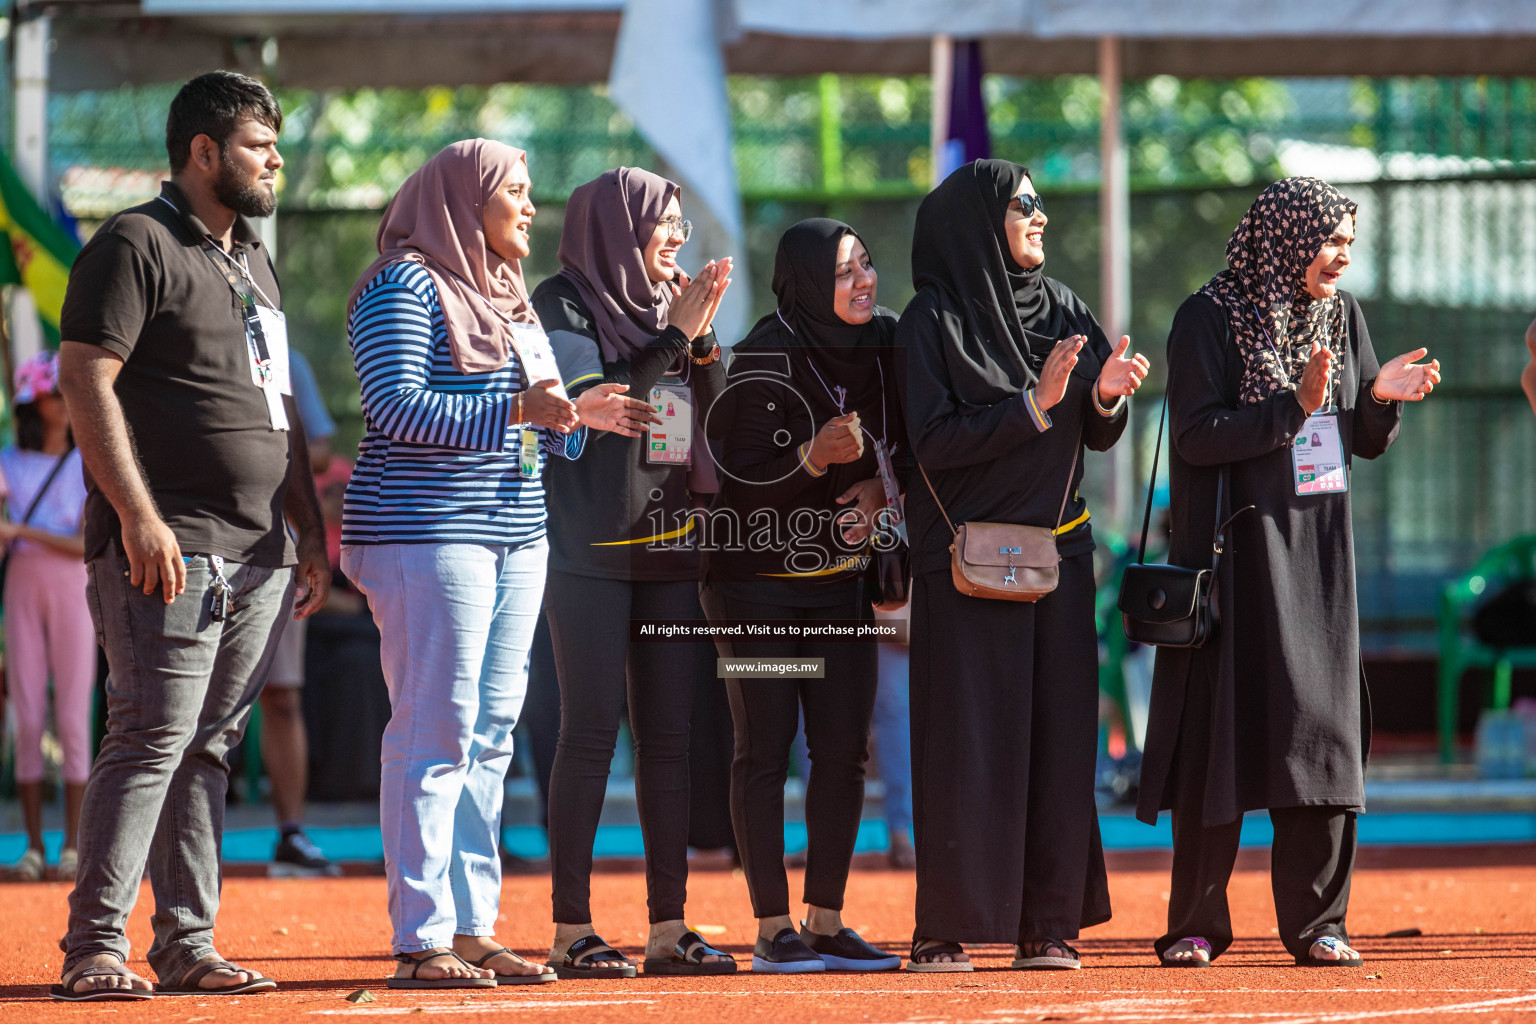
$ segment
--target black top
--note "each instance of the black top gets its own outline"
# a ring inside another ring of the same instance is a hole
[[[1063,558],[1094,549],[1086,503],[1076,492],[1083,473],[1080,444],[1100,452],[1112,446],[1126,427],[1128,402],[1107,417],[1096,411],[1093,392],[1102,366],[1113,350],[1087,305],[1059,281],[1044,279],[1055,341],[1078,334],[1086,338],[1062,401],[1042,414],[1033,400],[1033,381],[1011,339],[973,333],[949,297],[932,285],[921,288],[901,316],[896,338],[907,359],[905,417],[915,459],[927,474],[953,523],[976,521],[1055,527],[1070,473],[1072,495],[1065,508],[1058,550]],[[952,535],[920,474],[914,474],[906,496],[914,575],[948,569]]]
[[[853,484],[880,478],[874,441],[882,441],[891,454],[898,487],[905,478],[906,433],[898,393],[904,363],[895,359],[894,338],[897,319],[892,311],[876,306],[869,322],[851,325],[836,314],[837,254],[843,237],[858,234],[844,222],[814,217],[795,224],[784,233],[777,249],[773,281],[776,304],[733,349],[726,393],[709,422],[710,437],[723,441],[721,493],[710,520],[712,542],[706,557],[706,578],[713,587],[793,607],[829,607],[853,599],[843,584],[860,576],[870,544],[845,542],[835,519],[850,506],[837,501]],[[858,412],[866,443],[864,453],[856,462],[827,465],[819,476],[805,466],[801,449],[829,419]]]
[[[699,579],[698,522],[690,514],[708,496],[696,496],[689,487],[690,469],[647,462],[648,438],[627,438],[611,432],[592,432],[580,460],[552,460],[545,469],[551,569],[572,574],[639,581],[695,580]],[[629,396],[645,399],[669,369],[680,372],[670,380],[688,384],[701,423],[723,389],[725,374],[720,360],[705,366],[693,365],[686,356],[691,344],[680,329],[668,326],[633,362],[621,360],[603,365],[603,375],[574,379],[567,387],[573,397],[601,382],[629,384]],[[585,342],[595,351],[598,344],[591,314],[572,283],[558,274],[543,281],[532,294],[534,308],[553,343],[570,348]],[[697,474],[701,460],[712,460],[703,437],[695,430],[691,457]],[[696,340],[693,349],[706,351],[714,345],[713,333]]]
[[[217,554],[237,562],[272,567],[294,564],[294,552],[283,526],[283,506],[290,466],[288,432],[271,428],[264,394],[253,381],[241,301],[201,247],[209,232],[175,184],[165,182],[159,198],[111,216],[84,247],[72,267],[59,325],[63,340],[102,346],[125,361],[114,388],[131,432],[146,486],[184,553]],[[85,556],[88,560],[121,547],[119,516],[86,472],[89,489],[85,510]],[[261,293],[273,304],[280,303],[279,287],[270,260],[249,221],[236,217],[232,258],[244,258]]]
[[[1158,649],[1137,816],[1152,823],[1161,809],[1180,804],[1179,779],[1200,778],[1204,824],[1233,822],[1249,809],[1307,806],[1362,807],[1365,756],[1370,733],[1369,708],[1361,676],[1350,492],[1296,495],[1291,448],[1307,417],[1290,388],[1251,403],[1241,401],[1245,359],[1230,335],[1223,309],[1206,293],[1188,297],[1176,315],[1168,342],[1169,462],[1172,533],[1169,560],[1190,567],[1210,567],[1218,479],[1225,474],[1221,515],[1252,505],[1232,519],[1218,573],[1219,628],[1212,642],[1193,650]],[[1368,393],[1380,369],[1355,297],[1340,290],[1344,316],[1334,398],[1346,467],[1353,458],[1376,458],[1392,444],[1400,427],[1401,403],[1380,404]],[[1201,750],[1180,734],[1187,689],[1210,687],[1209,745]]]

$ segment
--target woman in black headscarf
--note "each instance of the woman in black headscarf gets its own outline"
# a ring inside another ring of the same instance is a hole
[[[711,517],[704,605],[712,622],[724,625],[761,619],[812,626],[830,620],[872,622],[871,589],[863,578],[873,524],[885,508],[899,509],[898,447],[905,449],[893,348],[896,314],[875,304],[877,276],[861,238],[842,222],[817,218],[788,228],[778,247],[772,284],[778,305],[735,348],[724,399],[709,417],[709,431],[724,440],[722,494]],[[867,741],[877,688],[877,650],[873,643],[783,637],[719,642],[722,657],[825,659],[821,679],[732,678],[726,682],[736,733],[730,808],[759,929],[752,970],[773,973],[896,969],[901,959],[874,948],[842,924],[840,913],[863,802]],[[804,898],[810,907],[802,934],[793,928],[784,863],[783,790],[802,705],[812,768],[806,791],[806,824],[809,842]]]
[[[1093,795],[1098,696],[1091,529],[1086,503],[1076,495],[1084,448],[1106,451],[1125,429],[1127,397],[1149,370],[1144,357],[1128,355],[1129,337],[1112,347],[1086,305],[1065,286],[1043,275],[1045,213],[1025,167],[991,159],[959,167],[924,200],[918,211],[913,247],[915,297],[903,313],[897,339],[908,360],[906,416],[919,474],[908,495],[914,582],[911,628],[911,705],[917,881],[916,925],[909,971],[971,970],[960,942],[1017,943],[1019,969],[1073,969],[1081,962],[1067,940],[1111,915]],[[1057,588],[1034,604],[973,598],[957,592],[950,575],[951,524],[971,521],[1053,527],[1061,560]]]
[[[1208,967],[1233,939],[1226,894],[1244,811],[1268,808],[1273,825],[1272,880],[1281,939],[1300,965],[1359,966],[1344,928],[1369,734],[1369,703],[1361,673],[1349,493],[1350,459],[1381,456],[1399,432],[1402,400],[1420,400],[1439,381],[1438,362],[1415,365],[1426,350],[1405,353],[1379,368],[1358,302],[1336,286],[1354,240],[1356,205],[1320,179],[1289,177],[1268,187],[1243,217],[1227,246],[1228,267],[1182,304],[1167,343],[1172,563],[1209,569],[1216,525],[1229,519],[1216,587],[1220,624],[1215,638],[1199,648],[1158,651],[1137,815],[1152,824],[1161,809],[1173,809],[1174,852],[1167,933],[1154,943],[1163,967]]]

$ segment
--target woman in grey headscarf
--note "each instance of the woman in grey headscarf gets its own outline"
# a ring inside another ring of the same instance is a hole
[[[724,387],[724,373],[710,324],[729,281],[729,260],[708,264],[692,282],[677,267],[677,253],[692,229],[681,213],[679,186],[646,170],[619,167],[575,189],[567,206],[559,254],[562,270],[535,289],[533,303],[557,347],[583,354],[590,369],[567,381],[573,396],[600,384],[626,384],[634,397],[648,398],[661,422],[641,442],[610,434],[594,437],[581,461],[550,472],[551,555],[546,604],[561,693],[560,736],[550,784],[548,809],[556,934],[549,961],[563,977],[635,977],[635,965],[595,933],[589,901],[593,848],[622,709],[626,702],[635,742],[637,803],[645,844],[650,931],[644,966],[652,974],[722,974],[736,965],[684,924],[690,786],[688,744],[695,675],[708,647],[696,641],[630,643],[631,620],[701,620],[698,596],[699,562],[692,514],[713,483],[707,446],[697,424]]]

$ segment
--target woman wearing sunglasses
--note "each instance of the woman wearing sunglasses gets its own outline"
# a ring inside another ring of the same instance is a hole
[[[992,159],[959,167],[924,200],[918,211],[913,250],[915,297],[901,316],[897,344],[908,353],[908,428],[919,471],[907,493],[914,580],[911,634],[911,719],[917,862],[916,922],[909,971],[970,971],[962,943],[1016,943],[1016,969],[1074,969],[1081,961],[1067,940],[1111,915],[1093,794],[1098,698],[1092,537],[1088,507],[1076,491],[1083,471],[1083,449],[1108,450],[1127,424],[1126,402],[1149,370],[1144,357],[1128,354],[1128,336],[1112,347],[1086,305],[1062,284],[1043,275],[1047,216],[1025,167]],[[959,592],[951,576],[952,523],[999,523],[1054,528],[1060,561],[1057,587],[1035,603],[977,598]]]

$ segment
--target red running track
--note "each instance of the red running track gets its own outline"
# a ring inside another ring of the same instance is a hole
[[[1536,1024],[1536,847],[1367,851],[1354,878],[1351,934],[1368,961],[1363,969],[1295,969],[1275,937],[1265,858],[1245,852],[1230,889],[1239,940],[1210,971],[1157,969],[1149,940],[1160,931],[1167,892],[1167,855],[1117,854],[1110,859],[1115,920],[1089,931],[1078,944],[1086,965],[1078,972],[1023,973],[1007,969],[1012,952],[1002,946],[976,948],[976,973],[780,976],[575,982],[474,993],[395,993],[381,984],[391,970],[382,878],[292,881],[232,877],[226,884],[218,934],[221,953],[280,979],[280,992],[262,996],[167,998],[140,1004],[67,1005],[46,1000],[43,989],[57,978],[67,890],[62,884],[0,884],[0,1024],[67,1021],[200,1022],[371,1020],[570,1022],[834,1022],[1010,1024],[1039,1021],[1212,1022],[1260,1021],[1269,1024],[1396,1021]],[[914,877],[863,859],[851,878],[844,921],[879,945],[904,952],[910,936]],[[754,926],[740,873],[698,869],[690,882],[689,920],[713,942],[749,963]],[[598,874],[592,896],[600,933],[633,954],[641,951],[645,927],[643,875],[628,869]],[[530,957],[548,952],[548,876],[510,877],[504,886],[502,940]],[[139,971],[149,939],[147,886],[129,929]],[[343,997],[363,987],[378,1001],[354,1005]],[[1387,939],[1386,932],[1421,928],[1419,937]]]

